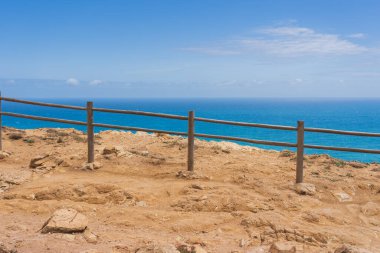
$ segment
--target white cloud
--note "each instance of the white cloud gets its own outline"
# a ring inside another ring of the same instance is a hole
[[[310,28],[293,26],[284,26],[280,27],[273,27],[257,30],[255,35],[242,39],[225,42],[216,46],[206,47],[195,47],[183,48],[183,50],[202,53],[210,55],[233,55],[251,53],[263,53],[272,55],[283,56],[321,55],[345,55],[361,53],[367,51],[367,48],[343,38],[336,34],[320,33]],[[355,34],[353,38],[358,38],[365,35],[361,34]]]
[[[366,35],[362,33],[354,33],[356,34],[351,34],[346,37],[350,37],[349,38],[361,39],[366,37]]]
[[[186,51],[202,53],[210,55],[236,55],[241,53],[238,51],[230,50],[221,48],[203,47],[190,47],[188,48],[181,48],[181,50]]]
[[[324,55],[333,54],[337,55],[361,53],[367,50],[366,48],[339,37],[340,35],[320,33],[308,28],[298,27],[279,27],[275,28],[271,28],[262,30],[258,32],[267,36],[264,38],[250,38],[237,41],[244,47],[249,50],[256,50],[276,55],[285,56],[294,56],[315,54]]]
[[[267,34],[277,36],[282,36],[280,35],[287,36],[302,36],[314,34],[314,32],[312,29],[301,27],[278,27],[274,28],[270,28],[259,30],[259,33]]]
[[[96,79],[89,82],[91,83],[89,84],[94,85],[99,85],[103,83],[105,83],[101,80]]]
[[[299,87],[303,85],[304,85],[305,81],[306,82],[303,78],[298,77],[293,79],[292,78],[289,82],[291,86],[292,85],[294,87],[298,86]]]
[[[66,80],[66,83],[70,85],[75,86],[79,84],[80,83],[79,80],[78,80],[75,78],[70,78]]]

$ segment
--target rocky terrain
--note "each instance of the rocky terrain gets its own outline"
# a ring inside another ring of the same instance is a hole
[[[227,253],[332,252],[338,253],[359,252],[380,252],[380,165],[343,161],[324,155],[310,155],[305,157],[305,184],[295,185],[295,154],[289,151],[278,152],[237,145],[232,143],[196,140],[195,163],[195,173],[186,172],[186,139],[174,136],[112,131],[105,131],[96,135],[96,163],[86,165],[86,135],[74,129],[50,129],[24,130],[3,128],[3,149],[0,153],[0,252],[79,252],[83,253],[110,252],[202,253],[207,252]]]

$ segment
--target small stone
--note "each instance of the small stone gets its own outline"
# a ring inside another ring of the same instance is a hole
[[[267,253],[268,251],[266,246],[258,246],[256,247],[254,247],[249,249],[244,253]]]
[[[46,158],[50,155],[46,154],[43,154],[45,155],[40,155],[35,157],[31,159],[29,166],[31,168],[36,168],[43,165],[44,161],[42,160]]]
[[[295,155],[295,153],[289,150],[284,150],[280,152],[279,157],[291,157]]]
[[[371,251],[369,251],[365,249],[359,248],[354,247],[349,245],[343,245],[341,246],[334,251],[334,253],[374,253]]]
[[[208,180],[212,179],[212,177],[201,175],[200,175],[193,171],[180,171],[176,173],[176,177],[178,178],[190,180],[199,179]]]
[[[0,151],[0,160],[7,158],[10,156],[10,153],[4,151]]]
[[[297,183],[295,186],[295,190],[298,194],[303,195],[314,195],[316,193],[316,189],[315,185],[308,183]]]
[[[102,165],[98,162],[94,162],[92,163],[85,163],[82,167],[81,169],[84,170],[96,170],[102,167]]]
[[[97,235],[96,235],[87,228],[84,232],[83,235],[83,236],[87,242],[92,243],[97,243],[97,239],[98,239]]]
[[[320,220],[319,216],[317,214],[309,212],[307,212],[303,215],[303,219],[309,222],[314,223],[318,223]]]
[[[380,214],[380,205],[377,204],[373,202],[367,202],[366,204],[361,207],[361,212],[367,216],[375,216],[379,214]]]
[[[351,162],[347,163],[348,165],[354,168],[364,168],[368,167],[368,164],[357,162]]]
[[[246,240],[242,238],[243,239],[240,239],[239,245],[240,247],[244,247],[247,243],[247,241]]]
[[[228,154],[232,152],[231,151],[229,148],[225,147],[221,147],[221,151]]]
[[[196,244],[197,245],[190,245],[182,244],[184,245],[179,245],[177,248],[178,251],[182,253],[207,253],[207,251],[203,249],[200,245]]]
[[[207,200],[208,198],[208,196],[206,195],[204,195],[198,200],[202,201],[203,200]]]
[[[339,201],[340,202],[348,202],[352,201],[352,197],[348,194],[344,192],[337,192],[339,193],[334,193],[334,195]]]
[[[293,245],[285,243],[276,242],[272,244],[269,250],[269,253],[296,253],[296,247]]]
[[[117,153],[117,155],[115,156],[120,157],[125,157],[126,156],[131,157],[133,154],[129,152],[125,151],[124,151]]]
[[[71,161],[72,160],[78,160],[82,158],[81,156],[77,155],[73,155],[69,157]]]
[[[35,200],[36,199],[35,194],[31,194],[24,197],[28,200]]]
[[[64,161],[59,165],[62,167],[69,167],[72,165],[66,161]]]
[[[122,147],[118,146],[114,146],[112,147],[104,147],[103,152],[102,150],[102,155],[105,155],[116,154],[120,153],[124,151]]]
[[[137,203],[136,201],[136,206],[141,207],[146,207],[147,205],[145,201],[138,201]]]
[[[111,253],[131,253],[131,252],[128,247],[128,246],[117,245],[113,247],[112,246],[112,250]],[[103,253],[103,251],[101,252]]]
[[[192,183],[191,188],[199,190],[204,190],[205,188],[205,186],[198,184],[193,184]]]
[[[103,166],[98,162],[93,162],[93,167],[95,170],[100,168]]]
[[[47,221],[44,225],[41,230],[42,233],[66,233],[83,232],[86,228],[88,224],[88,218],[74,209],[69,208],[67,209],[60,209],[55,211],[51,217]]]
[[[116,153],[114,149],[111,147],[104,147],[103,152],[102,150],[102,155],[107,155],[111,154]]]
[[[128,151],[130,154],[141,156],[148,157],[149,155],[149,151],[146,150],[142,151],[134,149],[132,149]]]
[[[0,182],[0,193],[2,193],[7,190],[8,190],[10,186],[9,185],[9,184],[2,182]]]
[[[60,237],[63,239],[67,241],[74,241],[75,239],[75,235],[73,234],[64,234]]]

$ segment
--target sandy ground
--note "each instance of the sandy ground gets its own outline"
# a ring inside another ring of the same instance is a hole
[[[3,135],[3,149],[11,155],[0,160],[0,241],[1,247],[20,252],[135,252],[148,245],[198,245],[208,252],[259,252],[254,250],[263,249],[265,253],[272,243],[278,241],[296,246],[298,252],[333,252],[343,244],[355,246],[365,252],[380,252],[380,165],[344,162],[325,155],[305,156],[305,182],[315,185],[316,191],[314,195],[302,195],[295,192],[295,155],[290,152],[277,152],[236,145],[232,143],[196,141],[195,162],[195,174],[186,174],[186,139],[174,136],[111,131],[106,131],[96,135],[96,160],[103,166],[99,169],[90,171],[81,169],[86,161],[86,136],[73,129],[43,129],[22,131],[5,127]],[[53,233],[43,234],[38,231],[55,210],[63,207],[75,209],[87,216],[89,220],[88,230],[96,236],[90,240],[82,233],[72,234]],[[43,154],[48,155],[37,168],[30,168],[30,159]],[[102,154],[105,147],[109,154]]]

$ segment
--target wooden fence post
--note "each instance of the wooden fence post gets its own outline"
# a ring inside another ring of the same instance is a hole
[[[303,169],[304,149],[304,121],[298,121],[297,124],[297,155],[296,174],[296,183],[302,183],[303,181]]]
[[[88,153],[88,163],[93,163],[94,161],[94,136],[93,117],[93,102],[87,102],[87,135]]]
[[[194,169],[194,111],[189,111],[188,116],[188,159],[187,163],[188,167],[188,171],[193,171]]]
[[[2,109],[2,101],[1,90],[0,92],[0,151],[2,151],[2,113],[1,115]]]

